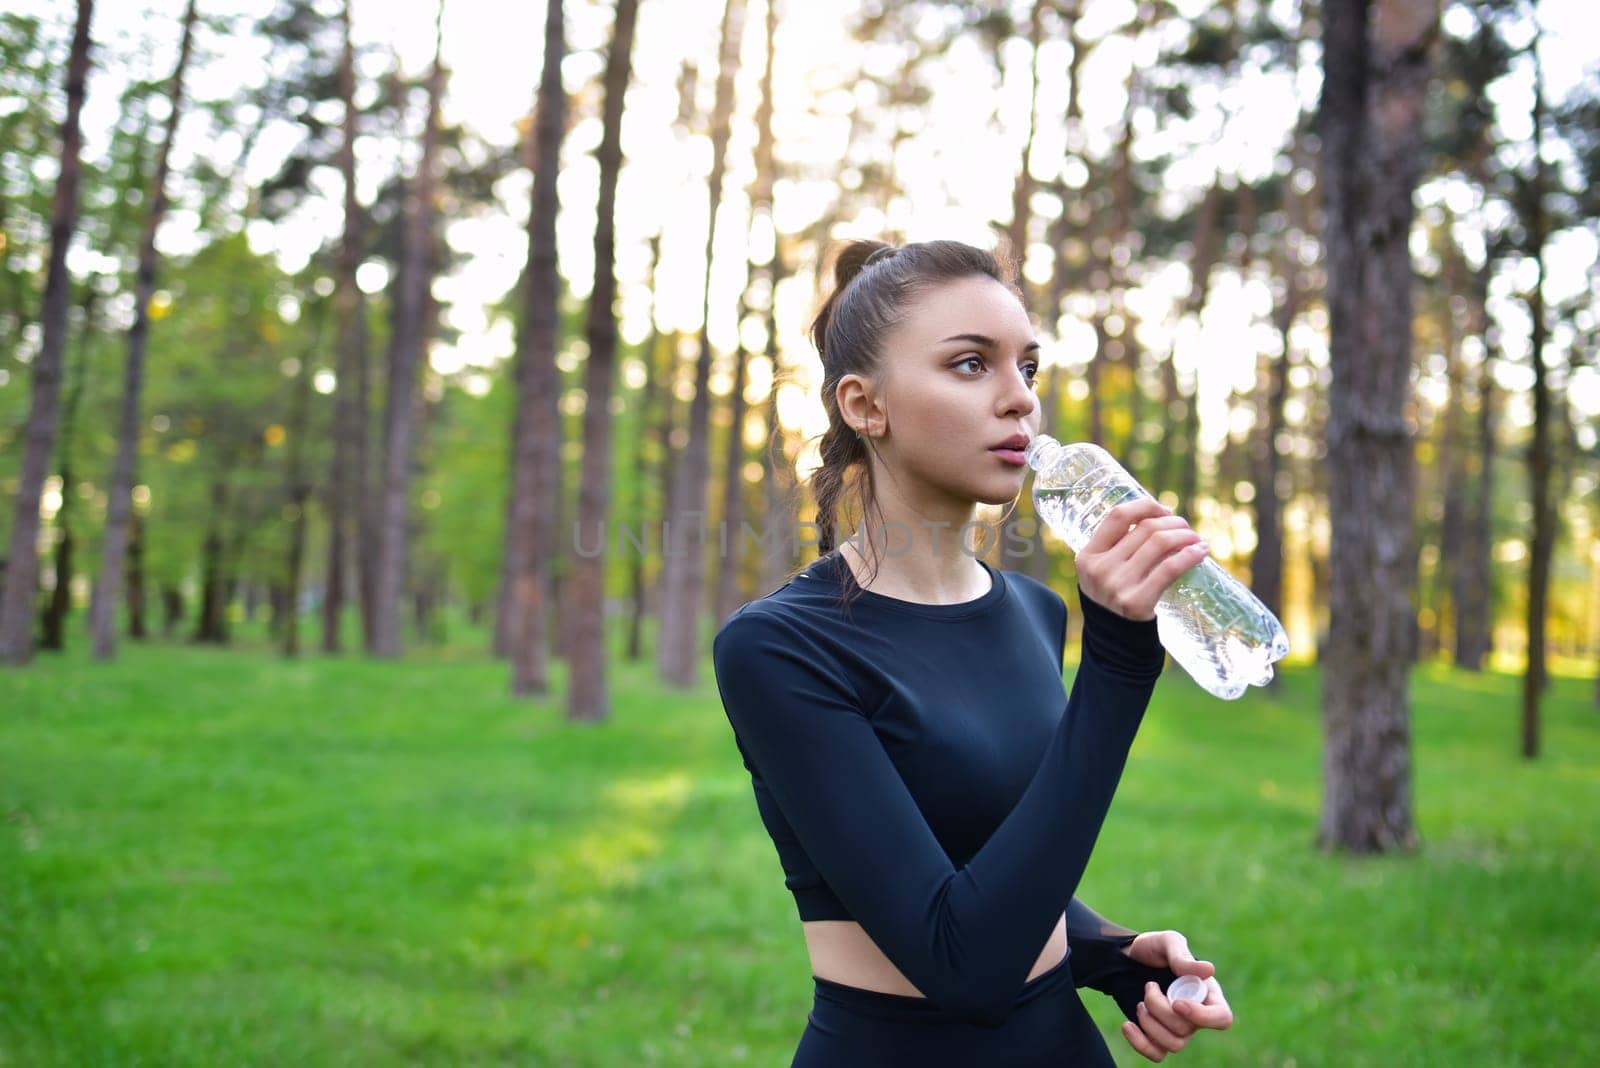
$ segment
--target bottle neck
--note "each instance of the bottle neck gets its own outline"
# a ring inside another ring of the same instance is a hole
[[[1058,441],[1048,434],[1038,434],[1031,439],[1024,453],[1025,462],[1035,471],[1044,471],[1050,468],[1060,456],[1064,447]]]

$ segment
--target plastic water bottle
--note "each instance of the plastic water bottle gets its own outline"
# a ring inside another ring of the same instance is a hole
[[[1236,699],[1251,685],[1265,685],[1274,675],[1272,664],[1286,655],[1290,646],[1281,623],[1251,591],[1208,557],[1182,575],[1162,595],[1155,609],[1160,640],[1170,654],[1207,691],[1223,699]],[[1035,472],[1033,495],[1036,512],[1076,553],[1082,549],[1108,511],[1124,501],[1151,496],[1106,450],[1087,441],[1065,445],[1042,433],[1029,441],[1024,457]]]

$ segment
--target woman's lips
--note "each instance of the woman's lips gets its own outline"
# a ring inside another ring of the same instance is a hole
[[[989,450],[1007,463],[1019,466],[1026,466],[1026,460],[1024,451],[1020,449],[997,448]]]

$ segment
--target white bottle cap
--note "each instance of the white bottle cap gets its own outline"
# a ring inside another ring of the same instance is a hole
[[[1186,1000],[1199,1003],[1205,1000],[1208,988],[1204,980],[1194,975],[1181,975],[1167,988],[1166,995],[1169,1001]]]

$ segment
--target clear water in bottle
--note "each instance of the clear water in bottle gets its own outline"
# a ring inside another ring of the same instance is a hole
[[[1290,646],[1281,623],[1251,591],[1208,557],[1178,578],[1162,595],[1156,607],[1158,635],[1166,649],[1205,690],[1224,699],[1236,699],[1251,685],[1265,685],[1274,675],[1272,664],[1286,655]],[[1124,501],[1150,495],[1106,450],[1087,442],[1065,445],[1042,433],[1031,440],[1024,455],[1035,472],[1033,495],[1037,515],[1076,552],[1082,549],[1108,511]]]

